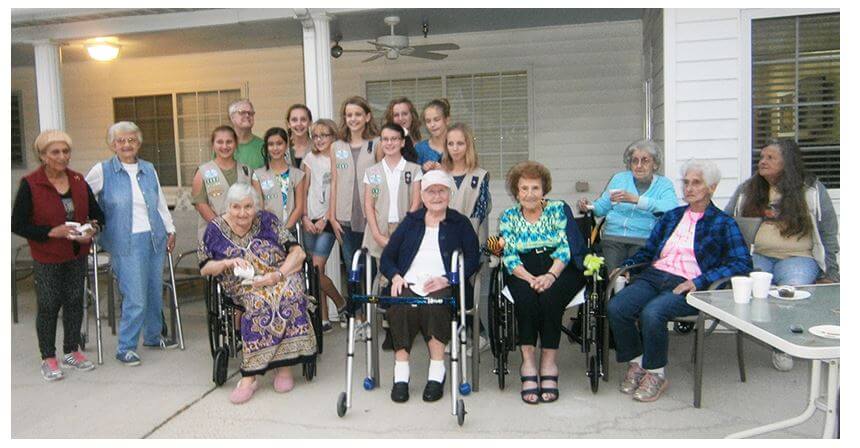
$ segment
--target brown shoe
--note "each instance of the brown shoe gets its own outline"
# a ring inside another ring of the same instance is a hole
[[[635,392],[633,396],[634,399],[641,402],[652,402],[657,400],[668,387],[668,380],[663,376],[654,374],[646,371],[646,374],[641,381],[638,388]]]
[[[620,385],[620,392],[627,394],[632,394],[637,390],[642,379],[645,375],[648,372],[637,363],[629,363],[627,372]]]

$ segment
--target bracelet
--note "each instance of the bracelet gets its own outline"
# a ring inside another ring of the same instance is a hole
[[[279,281],[283,281],[284,279],[284,275],[279,269],[275,271],[278,275],[279,277]]]
[[[554,277],[555,280],[558,280],[558,276],[551,271],[549,271],[546,273]]]

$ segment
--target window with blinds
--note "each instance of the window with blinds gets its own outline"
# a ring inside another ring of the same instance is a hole
[[[408,96],[416,106],[420,115],[425,104],[434,98],[445,97],[450,101],[452,122],[464,122],[474,130],[480,166],[491,173],[491,179],[501,180],[512,165],[529,158],[528,95],[528,77],[525,71],[442,76],[431,78],[374,81],[366,83],[367,97],[373,108],[375,116],[382,117],[389,101],[397,96]],[[425,127],[422,131],[426,139],[429,134]]]
[[[794,139],[802,150],[805,168],[815,174],[827,188],[840,188],[840,14],[829,14],[754,20],[752,24],[753,122],[753,143],[752,154],[753,172],[761,149],[768,138]]]
[[[212,130],[219,125],[231,123],[227,112],[229,103],[240,97],[240,89],[193,92],[133,97],[114,98],[114,116],[116,121],[131,121],[136,123],[142,131],[143,141],[140,151],[140,158],[154,163],[162,186],[190,186],[197,166],[212,158],[209,136]]]
[[[115,122],[124,121],[134,122],[140,129],[142,134],[142,143],[139,152],[139,157],[154,164],[161,184],[165,186],[177,186],[176,153],[176,147],[174,135],[174,129],[172,97],[169,93],[161,95],[113,98]]]
[[[176,109],[177,119],[180,175],[182,186],[190,186],[196,169],[200,164],[212,159],[210,136],[212,130],[221,125],[231,125],[227,108],[231,102],[241,97],[240,89],[200,92],[182,93],[176,94]]]
[[[20,92],[13,91],[11,95],[11,109],[10,113],[11,117],[11,160],[13,168],[20,168],[25,166],[25,158],[24,141],[21,96]]]

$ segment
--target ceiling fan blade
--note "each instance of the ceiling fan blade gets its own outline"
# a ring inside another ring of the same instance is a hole
[[[343,51],[344,53],[348,52],[365,53],[376,53],[379,51],[377,50],[350,50],[344,49]]]
[[[460,49],[459,45],[451,43],[444,43],[440,44],[433,44],[412,46],[412,48],[418,51],[435,51],[456,50]]]
[[[435,60],[439,60],[447,58],[449,56],[446,54],[436,53],[421,51],[415,51],[408,53],[400,53],[405,56]]]
[[[369,62],[377,59],[381,57],[386,53],[383,52],[378,52],[378,53],[360,62]]]

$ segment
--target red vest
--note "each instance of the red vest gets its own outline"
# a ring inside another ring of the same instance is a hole
[[[33,207],[32,224],[39,226],[48,226],[52,228],[66,222],[66,212],[60,195],[55,188],[49,181],[42,166],[25,177],[32,195]],[[44,264],[54,264],[66,262],[88,255],[90,244],[81,244],[78,254],[74,253],[72,241],[58,238],[51,238],[44,242],[28,240],[33,259]],[[74,221],[81,223],[87,222],[89,216],[87,184],[80,173],[67,169],[66,171],[69,181],[72,198],[74,205]]]

